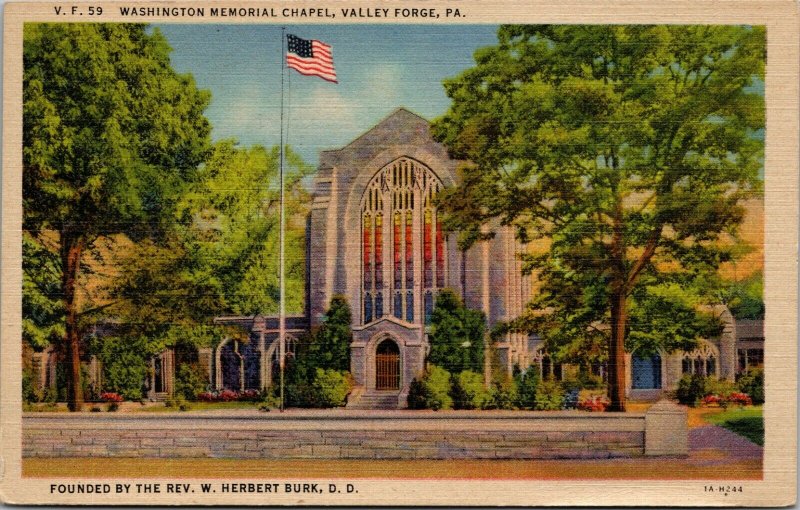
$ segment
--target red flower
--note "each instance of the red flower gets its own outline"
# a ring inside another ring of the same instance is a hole
[[[105,392],[100,395],[101,400],[112,403],[120,403],[124,400],[122,396],[115,392]]]

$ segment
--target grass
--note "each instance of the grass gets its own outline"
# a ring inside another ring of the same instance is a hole
[[[187,402],[189,411],[227,410],[244,409],[256,409],[263,404],[258,402],[237,401],[227,402],[196,402]],[[133,412],[174,412],[178,411],[178,407],[168,407],[163,404],[145,406]]]
[[[703,418],[709,423],[723,427],[750,440],[755,443],[762,446],[764,445],[764,426],[762,406],[753,406],[742,408],[732,408],[717,413],[704,415]]]

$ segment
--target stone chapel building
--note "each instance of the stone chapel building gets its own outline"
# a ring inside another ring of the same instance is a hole
[[[442,189],[457,184],[456,161],[450,159],[445,148],[431,137],[428,121],[401,107],[345,147],[322,152],[314,184],[306,235],[306,309],[303,315],[287,317],[287,354],[292,357],[298,336],[320,323],[334,293],[346,296],[352,311],[351,372],[357,385],[347,402],[350,407],[405,407],[410,382],[423,369],[428,346],[426,329],[438,292],[448,287],[460,295],[468,307],[485,313],[488,328],[518,316],[531,296],[531,278],[522,275],[518,254],[524,249],[510,227],[499,227],[494,238],[462,251],[457,246],[455,236],[444,233],[434,199]],[[218,317],[216,323],[238,325],[250,333],[250,342],[228,340],[215,347],[189,351],[171,348],[153,359],[148,384],[151,399],[173,393],[176,365],[197,362],[207,374],[210,389],[259,390],[272,385],[278,374],[278,317],[245,317]],[[629,353],[627,366],[629,390],[632,397],[651,397],[673,388],[684,373],[700,373],[730,379],[749,367],[763,364],[763,321],[736,321],[724,306],[718,310],[726,328],[720,338],[703,340],[697,350],[644,357]],[[514,364],[524,368],[537,363],[544,374],[562,378],[570,368],[550,363],[537,336],[511,332],[495,344],[501,365],[510,373]],[[33,363],[39,385],[55,384],[52,355],[34,352]],[[101,370],[93,362],[90,367],[98,378]]]

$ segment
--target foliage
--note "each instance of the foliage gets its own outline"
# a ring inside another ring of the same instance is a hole
[[[315,407],[321,407],[325,408],[345,406],[347,396],[351,391],[353,383],[351,378],[349,372],[330,369],[317,368],[312,386],[314,391],[314,399]]]
[[[350,344],[352,339],[351,322],[352,317],[350,308],[345,297],[341,295],[333,295],[325,319],[321,326],[312,333],[308,353],[304,358],[312,369],[329,369],[337,371],[348,371],[350,367]]]
[[[706,387],[706,394],[712,394],[726,400],[733,394],[737,392],[735,384],[727,380],[708,377]]]
[[[197,399],[198,395],[205,391],[208,385],[208,379],[207,375],[199,364],[193,363],[188,363],[179,365],[175,378],[175,394],[181,396],[187,400],[193,400]]]
[[[23,280],[22,303],[22,339],[35,349],[42,349],[51,344],[57,344],[65,335],[64,308],[61,298],[61,270],[60,259],[56,250],[47,247],[46,240],[38,239],[28,232],[23,232],[22,259]]]
[[[407,399],[407,404],[409,409],[426,409],[426,394],[425,385],[420,378],[413,378],[409,387],[409,393]]]
[[[736,384],[738,389],[742,392],[750,396],[754,404],[763,404],[765,400],[764,397],[764,372],[763,368],[751,368],[745,373],[741,375]]]
[[[119,393],[129,400],[139,400],[143,398],[143,388],[148,372],[149,366],[147,361],[152,353],[148,352],[148,340],[142,337],[128,338],[113,336],[108,336],[101,339],[92,337],[90,344],[95,346],[93,351],[103,364],[104,390]]]
[[[100,399],[104,402],[111,403],[120,403],[124,401],[124,398],[119,394],[115,392],[104,392],[100,395]]]
[[[61,305],[65,318],[63,343],[70,366],[67,379],[71,409],[79,409],[83,401],[80,380],[80,324],[82,312],[76,292],[85,250],[91,250],[99,238],[123,232],[134,239],[157,237],[172,224],[175,198],[196,176],[196,170],[208,151],[211,127],[203,115],[210,95],[197,89],[191,76],[178,74],[170,67],[169,46],[158,31],[148,34],[145,25],[113,23],[28,23],[23,30],[23,229],[35,238],[47,232],[56,233],[61,279]],[[27,298],[42,305],[32,292]]]
[[[446,409],[452,409],[454,402],[450,395],[451,389],[451,374],[442,368],[431,364],[427,368],[421,375],[412,381],[408,398],[408,406],[412,409],[431,409],[435,410]]]
[[[520,378],[518,386],[518,404],[519,408],[528,410],[535,409],[536,397],[536,390],[541,381],[538,367],[530,366]]]
[[[686,374],[679,380],[676,392],[676,397],[681,404],[688,405],[694,407],[704,397],[708,394],[708,379],[698,374]]]
[[[311,383],[305,382],[297,382],[286,384],[284,392],[285,405],[288,407],[297,407],[306,408],[315,406],[315,396],[314,389]]]
[[[519,398],[518,393],[517,383],[515,379],[511,377],[504,377],[500,378],[495,378],[492,382],[490,388],[490,401],[486,407],[492,409],[511,410],[516,409]]]
[[[537,331],[547,343],[564,350],[572,342],[607,345],[612,409],[624,410],[626,339],[630,334],[636,343],[664,343],[668,351],[700,336],[692,308],[676,296],[674,286],[690,293],[693,282],[733,257],[729,242],[743,218],[742,200],[761,193],[759,174],[763,158],[764,99],[765,33],[763,27],[654,25],[501,26],[498,45],[476,51],[476,66],[445,82],[446,94],[453,100],[450,110],[433,124],[433,135],[447,146],[452,156],[464,161],[461,184],[438,195],[440,205],[447,213],[445,229],[460,232],[462,247],[491,236],[487,224],[513,225],[522,241],[540,240],[541,253],[526,254],[525,271],[536,271],[542,288],[517,328]],[[661,316],[676,317],[669,330],[678,337],[658,333],[660,324],[652,313],[661,303],[670,306]],[[710,302],[717,298],[698,296]]]
[[[764,319],[765,309],[763,297],[763,272],[759,272],[754,274],[745,280],[730,282],[725,290],[725,297],[726,303],[734,317],[738,319]]]
[[[25,403],[31,403],[41,401],[40,395],[37,395],[34,384],[34,375],[32,369],[28,368],[23,368],[21,381],[22,393],[22,401]]]
[[[578,401],[577,408],[583,410],[597,412],[603,412],[610,404],[610,400],[604,395],[592,395]]]
[[[456,293],[449,289],[444,289],[437,295],[431,319],[431,328],[429,336],[430,351],[428,357],[428,361],[453,373],[459,373],[465,370],[476,372],[483,372],[484,366],[484,347],[485,317],[482,312],[468,309],[463,303]]]
[[[460,373],[453,380],[451,395],[456,409],[483,409],[490,405],[491,399],[491,394],[485,386],[483,374],[465,370]]]
[[[535,410],[558,410],[562,408],[564,397],[564,392],[560,384],[554,380],[545,380],[537,385],[535,393]]]

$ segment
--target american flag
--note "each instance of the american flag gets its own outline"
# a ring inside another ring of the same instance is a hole
[[[313,76],[317,76],[323,79],[334,83],[338,83],[335,70],[333,64],[331,46],[317,40],[306,40],[293,35],[287,34],[288,50],[286,58],[288,67],[294,69],[304,75]]]

